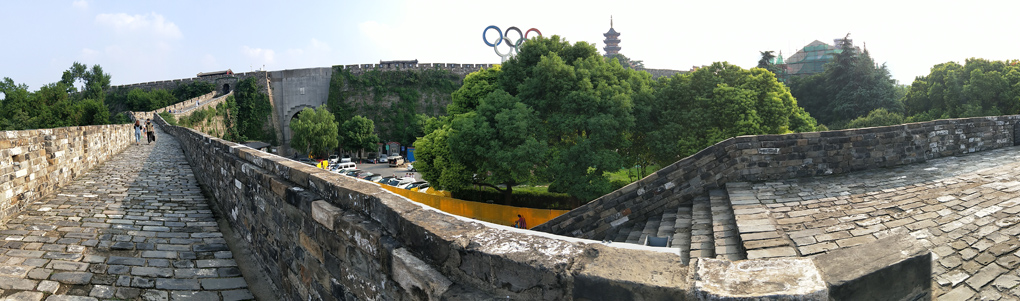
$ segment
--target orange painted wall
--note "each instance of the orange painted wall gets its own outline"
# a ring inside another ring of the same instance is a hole
[[[511,226],[517,219],[518,214],[525,218],[528,228],[541,224],[569,211],[565,210],[538,209],[474,202],[417,192],[385,185],[380,185],[385,189],[415,201],[451,214],[503,225]]]

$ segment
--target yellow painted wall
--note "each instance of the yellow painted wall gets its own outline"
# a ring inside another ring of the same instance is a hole
[[[474,202],[456,199],[449,197],[427,194],[394,187],[387,185],[380,185],[385,189],[407,198],[451,214],[503,225],[511,226],[517,219],[518,214],[525,218],[528,228],[541,224],[567,212],[567,210],[538,209]]]

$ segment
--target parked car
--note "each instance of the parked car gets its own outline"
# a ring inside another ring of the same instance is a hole
[[[365,171],[367,172],[365,172],[361,173],[356,176],[358,178],[364,179],[370,176],[375,175],[374,173]]]
[[[388,162],[388,156],[385,154],[381,154],[378,158],[380,163],[384,163]]]
[[[353,177],[360,173],[364,172],[363,170],[355,169],[351,170],[349,170],[344,173],[345,175]]]
[[[338,163],[339,157],[339,156],[334,154],[334,155],[329,156],[328,160],[330,164],[333,164]]]
[[[402,178],[396,178],[392,179],[388,185],[389,185],[400,188],[402,186],[412,183],[416,181],[414,178],[406,177]]]
[[[381,184],[385,184],[385,182],[387,182],[391,179],[396,178],[393,176],[385,176],[379,175],[382,176],[374,181],[375,182],[377,182]]]
[[[405,185],[401,186],[397,186],[397,187],[402,189],[406,189],[410,190],[411,189],[419,186],[428,182],[423,181],[416,181],[414,182],[408,183]]]
[[[410,189],[410,190],[425,193],[430,186],[429,183],[426,182],[416,187]]]
[[[364,178],[365,180],[373,182],[378,182],[383,178],[385,178],[382,175],[376,174]]]
[[[342,162],[335,165],[333,166],[338,166],[339,169],[345,169],[350,170],[357,169],[357,164],[349,162]]]
[[[410,163],[407,167],[407,170],[411,172],[416,172],[416,169],[414,168],[413,161],[411,165]]]

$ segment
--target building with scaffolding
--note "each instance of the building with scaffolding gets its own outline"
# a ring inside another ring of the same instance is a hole
[[[827,44],[818,40],[815,40],[796,52],[784,61],[781,53],[776,59],[774,63],[784,70],[787,76],[797,76],[817,74],[823,72],[825,65],[833,60],[835,56],[843,51],[839,47]],[[834,45],[840,45],[844,39],[834,39]],[[852,38],[847,41],[852,45]]]

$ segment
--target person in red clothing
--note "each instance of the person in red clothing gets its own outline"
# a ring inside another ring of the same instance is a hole
[[[514,227],[516,228],[527,229],[527,225],[525,219],[519,214],[517,215],[519,219],[516,222],[515,220]]]

